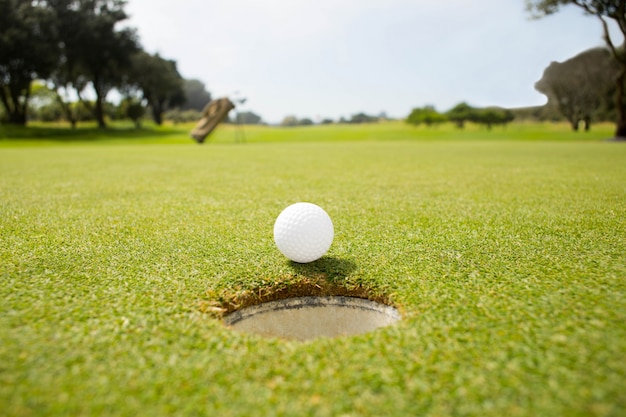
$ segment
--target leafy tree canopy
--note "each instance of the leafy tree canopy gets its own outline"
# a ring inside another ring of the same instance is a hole
[[[364,113],[358,113],[353,115],[352,115],[350,120],[346,121],[349,123],[371,123],[378,122],[379,118],[375,116],[371,116]]]
[[[43,79],[52,81],[68,120],[75,122],[77,115],[66,100],[67,96],[77,95],[85,107],[91,110],[99,125],[105,127],[106,96],[114,88],[119,88],[124,81],[124,75],[131,65],[131,57],[139,48],[135,29],[119,26],[128,17],[124,10],[126,2],[122,0],[52,0],[40,1],[18,0],[0,0],[0,101],[5,109],[11,123],[26,124],[31,82],[36,79]],[[93,103],[82,99],[82,95],[89,84],[97,96]]]
[[[312,119],[306,118],[300,119],[293,115],[288,115],[282,120],[281,125],[282,126],[288,127],[299,126],[305,126],[312,125],[313,123]]]
[[[425,124],[428,126],[439,124],[447,121],[447,117],[439,112],[432,106],[429,105],[422,108],[414,108],[406,119],[407,123],[415,125]]]
[[[185,103],[181,106],[181,110],[195,110],[202,111],[206,105],[206,104],[210,102],[212,98],[210,93],[206,89],[205,85],[202,81],[195,79],[184,80],[183,86],[185,98]]]
[[[258,115],[250,111],[246,111],[244,112],[238,112],[235,117],[234,120],[235,123],[244,124],[262,124],[262,118]],[[302,124],[302,121],[299,121],[299,124]]]
[[[449,120],[455,123],[457,127],[462,129],[466,121],[471,120],[472,114],[474,110],[470,105],[462,101],[447,112],[445,114]]]
[[[513,112],[510,110],[497,107],[486,107],[488,108],[476,109],[471,113],[470,121],[486,126],[490,130],[495,125],[505,125],[513,121],[515,117]]]
[[[159,54],[152,55],[142,51],[134,55],[133,59],[133,63],[128,82],[131,85],[140,90],[143,98],[151,108],[154,121],[158,124],[162,124],[162,116],[164,112],[177,106],[179,106],[185,102],[184,81],[177,69],[176,61],[163,59]]]
[[[584,121],[586,131],[590,126],[591,120],[600,116],[599,112],[610,107],[610,96],[614,89],[614,82],[619,70],[618,64],[611,56],[609,51],[604,48],[593,48],[561,63],[553,62],[546,68],[542,77],[535,85],[536,89],[548,97],[549,105],[556,107],[559,111],[570,123],[574,131],[578,130],[579,122]]]
[[[57,63],[58,51],[56,34],[54,28],[54,16],[51,10],[41,5],[37,2],[18,0],[0,0],[0,101],[4,108],[9,122],[17,124],[25,124],[27,120],[28,101],[30,96],[30,86],[32,81],[38,78],[46,78],[51,74]]]

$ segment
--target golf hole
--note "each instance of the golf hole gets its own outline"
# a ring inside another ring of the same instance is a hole
[[[361,334],[392,324],[400,320],[400,315],[397,309],[388,305],[361,298],[342,296],[303,296],[267,302],[242,308],[229,314],[224,317],[224,323],[237,331],[256,334],[264,336],[303,341],[324,337],[328,338]]]

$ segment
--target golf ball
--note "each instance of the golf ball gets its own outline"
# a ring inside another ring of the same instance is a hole
[[[312,262],[320,258],[327,252],[331,245],[334,237],[334,230],[332,221],[328,214],[320,207],[311,203],[300,202],[290,205],[279,214],[274,225],[274,240],[281,253],[294,262],[303,263]]]

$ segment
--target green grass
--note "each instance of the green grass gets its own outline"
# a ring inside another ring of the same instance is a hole
[[[514,123],[504,127],[494,127],[491,131],[479,125],[468,123],[465,129],[459,130],[450,123],[435,127],[419,126],[415,127],[400,121],[391,121],[374,124],[352,125],[347,124],[281,128],[269,126],[244,126],[222,125],[209,137],[208,142],[220,144],[232,143],[243,140],[248,143],[289,142],[308,142],[418,140],[422,141],[439,140],[453,141],[488,140],[505,141],[509,140],[570,141],[600,141],[613,136],[614,126],[606,123],[594,125],[590,132],[573,132],[566,123],[538,123],[524,122]],[[26,129],[0,125],[0,147],[29,146],[38,146],[44,144],[106,143],[177,144],[189,144],[191,140],[189,133],[194,127],[194,123],[156,127],[151,123],[145,123],[146,128],[136,129],[129,122],[116,122],[107,130],[98,129],[94,124],[80,124],[78,129],[71,129],[64,125],[42,124],[33,124]]]
[[[349,416],[624,416],[626,407],[626,146],[602,141],[612,130],[573,134],[561,127],[519,125],[493,131],[413,128],[394,124],[377,126],[344,126],[307,129],[248,128],[248,143],[233,145],[233,131],[222,128],[208,145],[196,146],[181,128],[107,134],[95,131],[82,138],[60,133],[9,135],[0,141],[0,408],[6,416],[161,416],[184,415],[255,416],[282,415]],[[360,336],[298,343],[238,334],[224,327],[204,306],[216,301],[215,295],[306,281],[321,274],[336,283],[367,288],[389,297],[405,316],[399,324]],[[272,226],[281,209],[296,201],[311,201],[325,208],[335,223],[336,237],[327,257],[304,268],[290,263],[273,247]]]

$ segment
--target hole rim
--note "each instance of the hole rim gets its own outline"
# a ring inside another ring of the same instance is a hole
[[[395,304],[390,296],[383,293],[380,289],[367,287],[361,283],[352,283],[347,280],[331,280],[325,277],[314,277],[288,276],[266,284],[246,289],[239,288],[216,291],[211,290],[207,292],[208,299],[200,300],[199,305],[200,311],[213,314],[221,319],[228,315],[245,308],[275,301],[279,301],[292,298],[311,297],[342,297],[363,299],[394,308],[403,316],[401,307]]]

